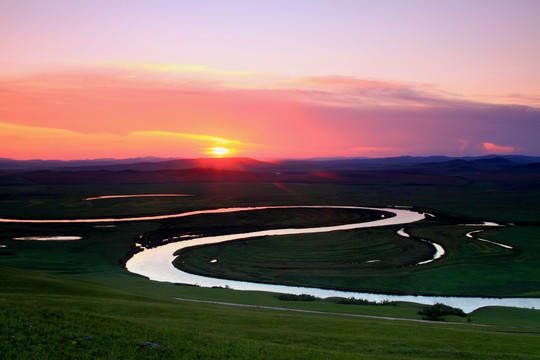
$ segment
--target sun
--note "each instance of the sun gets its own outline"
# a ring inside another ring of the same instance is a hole
[[[210,154],[214,156],[224,156],[228,154],[229,154],[230,150],[228,148],[220,147],[215,147],[210,149]]]

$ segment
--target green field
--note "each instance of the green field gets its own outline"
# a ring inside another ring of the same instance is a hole
[[[264,183],[231,183],[210,182],[202,183],[129,184],[69,185],[44,185],[2,186],[0,194],[0,213],[1,217],[26,218],[62,218],[149,215],[232,206],[299,205],[353,205],[379,207],[394,205],[411,205],[430,212],[436,212],[470,220],[488,220],[502,222],[537,222],[540,217],[540,190],[536,187],[522,189],[517,183],[515,187],[506,187],[491,183],[473,183],[467,186],[447,185],[412,185],[314,184],[290,183],[277,185]],[[141,198],[88,201],[80,201],[84,198],[105,195],[130,194],[147,194],[149,193],[171,193],[192,194],[192,197],[172,198]]]
[[[25,359],[46,358],[94,359],[98,358],[141,359],[151,358],[190,359],[210,358],[261,359],[313,358],[360,359],[430,359],[434,358],[453,359],[463,358],[480,359],[539,359],[538,311],[524,310],[507,313],[502,322],[522,322],[521,327],[503,325],[478,327],[468,324],[422,323],[331,315],[244,308],[177,301],[89,282],[42,274],[2,268],[2,293],[0,299],[0,350],[4,359]],[[504,314],[504,310],[494,309],[491,314],[479,310],[478,318],[490,322]],[[413,312],[414,305],[399,303],[396,310],[387,309],[382,312]],[[188,296],[192,290],[182,286],[176,293]],[[387,307],[361,306],[350,307],[364,307],[368,311]],[[335,304],[321,303],[329,309],[339,307]],[[157,344],[155,348],[144,348],[146,342]],[[470,314],[474,322],[477,314]]]
[[[540,194],[527,190],[528,199],[517,189],[502,189],[495,185],[447,186],[286,184],[286,190],[271,184],[209,183],[193,184],[180,184],[33,186],[3,187],[0,205],[0,216],[8,218],[89,218],[154,215],[231,206],[297,205],[354,205],[373,206],[408,205],[437,216],[407,226],[407,231],[416,238],[405,238],[396,234],[397,226],[307,235],[276,236],[238,241],[182,251],[180,255],[187,270],[213,276],[247,280],[378,292],[489,296],[538,296],[540,272],[540,223],[531,220],[540,213],[538,202]],[[164,239],[185,234],[210,235],[247,232],[273,228],[323,226],[370,220],[381,215],[374,213],[341,209],[274,209],[224,214],[209,214],[157,221],[119,223],[113,228],[98,227],[94,224],[2,224],[2,243],[8,247],[0,249],[0,264],[75,276],[87,279],[125,273],[122,264],[132,253],[135,241],[157,245]],[[457,225],[482,221],[505,221],[516,226],[487,228],[482,237],[513,246],[512,250],[465,237],[466,232],[483,228]],[[194,196],[170,198],[129,198],[82,201],[87,197],[103,195],[147,193],[180,193]],[[72,242],[34,242],[12,241],[16,236],[71,235],[82,236],[83,240]],[[438,243],[445,248],[446,255],[436,262],[420,266],[408,266],[431,257],[433,248],[417,238],[427,239]],[[209,260],[218,257],[220,262],[210,265]],[[491,217],[495,207],[498,211],[496,217]],[[476,216],[469,216],[472,207]]]
[[[361,229],[328,233],[276,236],[237,241],[180,250],[174,266],[192,273],[248,281],[352,290],[391,293],[500,297],[519,296],[539,296],[540,260],[540,226],[488,228],[481,236],[514,247],[509,249],[465,237],[465,233],[482,227],[443,225],[434,220],[430,222],[408,225],[408,232],[420,238],[434,241],[444,247],[446,252],[444,257],[430,264],[410,266],[431,257],[432,245],[409,238],[403,238],[395,233],[401,226]],[[210,259],[218,259],[217,263],[210,263]]]
[[[1,271],[1,351],[6,359],[33,358],[37,352],[44,358],[274,358],[425,358],[530,359],[539,358],[540,314],[539,310],[487,307],[462,317],[445,317],[446,321],[458,322],[462,325],[361,318],[327,314],[312,314],[177,301],[174,297],[352,314],[418,319],[422,305],[399,303],[395,306],[344,305],[330,299],[311,301],[280,301],[274,294],[156,283],[126,271],[123,264],[141,237],[150,241],[186,233],[211,234],[254,231],[265,228],[319,226],[369,220],[373,214],[347,210],[294,209],[274,211],[205,215],[159,221],[119,223],[114,227],[97,227],[93,224],[0,224],[0,261]],[[300,205],[346,205],[369,206],[409,205],[437,216],[406,227],[411,235],[440,243],[448,253],[441,260],[419,267],[404,266],[431,255],[427,244],[395,235],[398,227],[363,229],[336,233],[259,238],[182,251],[191,270],[211,275],[273,282],[390,292],[508,296],[539,296],[540,191],[505,188],[490,184],[461,186],[286,184],[286,190],[271,184],[205,183],[179,184],[32,186],[3,186],[0,195],[0,218],[64,218],[154,215],[231,206]],[[487,229],[480,237],[514,246],[513,251],[463,236],[466,232],[482,228],[455,225],[481,221],[512,222],[515,226]],[[177,198],[142,198],[81,201],[90,196],[149,193],[186,193],[194,196]],[[16,236],[79,235],[83,240],[65,242],[15,241]],[[167,348],[143,349],[145,340],[163,345]],[[218,257],[220,267],[210,267],[207,259]],[[489,328],[472,326],[479,324],[492,324]],[[380,262],[364,263],[377,258]]]

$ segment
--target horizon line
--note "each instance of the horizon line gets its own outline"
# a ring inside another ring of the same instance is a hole
[[[473,155],[457,155],[459,156],[436,154],[432,155],[409,155],[387,156],[372,157],[364,156],[325,156],[303,157],[275,157],[277,158],[263,157],[235,156],[218,156],[196,157],[171,157],[145,156],[122,158],[94,158],[62,159],[54,158],[46,159],[40,158],[22,159],[18,159],[6,157],[0,157],[0,161],[28,162],[37,161],[73,162],[96,161],[126,161],[131,160],[148,161],[152,162],[159,161],[190,160],[222,160],[243,159],[263,161],[309,160],[314,161],[349,159],[370,160],[404,158],[428,158],[439,157],[452,159],[475,158],[500,157],[525,157],[540,158],[540,155],[518,154],[495,154]]]

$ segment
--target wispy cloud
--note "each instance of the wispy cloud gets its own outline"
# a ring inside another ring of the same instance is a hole
[[[152,62],[120,62],[100,61],[93,64],[105,68],[115,68],[137,70],[142,70],[156,72],[203,75],[220,76],[251,76],[261,74],[260,72],[245,70],[229,70],[213,68],[207,65],[195,64],[164,63]]]
[[[191,86],[196,85],[211,85],[215,87],[224,87],[234,89],[244,89],[268,87],[279,78],[274,74],[248,70],[236,70],[215,68],[208,65],[147,62],[112,62],[102,61],[93,63],[94,66],[103,71],[110,71],[122,74],[126,78],[142,80],[152,80],[161,82],[162,85],[169,84],[177,85],[182,84]]]
[[[65,129],[4,123],[0,123],[0,141],[5,148],[1,156],[8,157],[29,159],[38,157],[47,159],[82,158],[93,158],[110,157],[113,151],[120,157],[144,156],[150,153],[165,157],[198,157],[205,153],[209,147],[221,145],[232,146],[235,153],[244,151],[255,145],[243,143],[241,141],[228,139],[207,135],[179,133],[149,130],[132,132],[122,135],[102,132],[90,134]]]

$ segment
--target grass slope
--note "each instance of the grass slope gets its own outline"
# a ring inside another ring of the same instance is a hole
[[[2,275],[0,282],[0,351],[5,359],[63,358],[80,359],[114,358],[119,359],[199,359],[203,358],[266,359],[394,359],[462,359],[540,359],[540,345],[538,328],[481,327],[458,325],[352,318],[319,314],[303,314],[272,310],[250,309],[184,302],[143,295],[90,282],[1,267]],[[156,344],[154,348],[144,348],[146,342]]]

